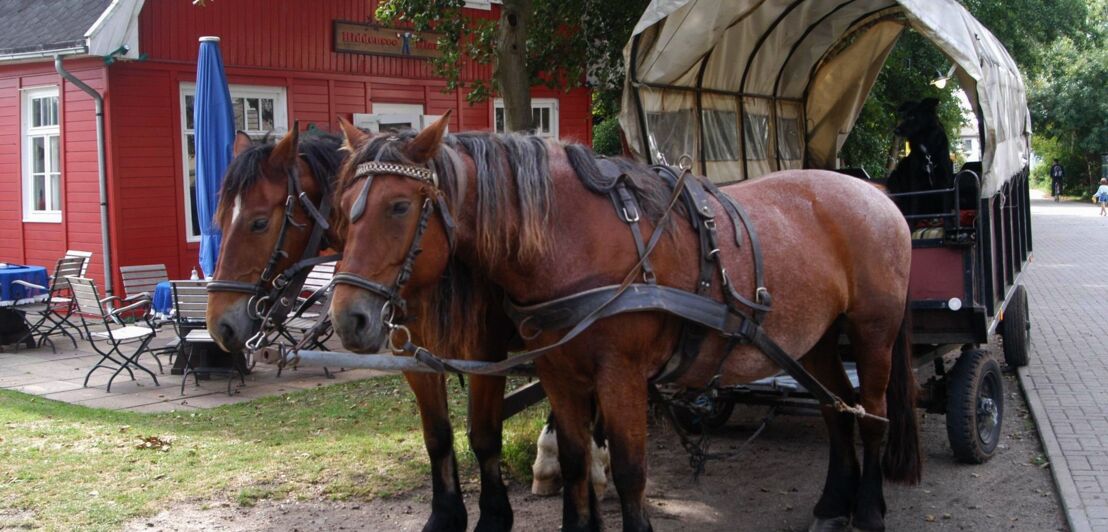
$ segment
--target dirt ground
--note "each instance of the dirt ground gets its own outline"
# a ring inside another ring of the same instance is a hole
[[[827,452],[825,428],[817,417],[780,416],[736,458],[710,462],[699,482],[693,482],[686,455],[671,430],[652,427],[648,493],[652,522],[658,532],[736,530],[767,531],[805,531],[824,478]],[[886,485],[888,530],[1032,530],[1037,531],[1066,530],[1063,513],[1038,439],[1014,375],[1005,375],[1006,390],[1003,438],[995,457],[986,464],[974,466],[956,463],[950,453],[943,415],[923,416],[924,481],[917,487]],[[429,488],[403,496],[366,502],[294,501],[260,501],[251,508],[224,501],[201,501],[168,509],[156,516],[131,522],[127,530],[218,531],[303,530],[419,531],[429,512]],[[510,487],[517,531],[557,530],[560,524],[561,499],[532,497],[527,486],[516,483]],[[765,411],[765,407],[738,407],[729,424],[713,438],[712,451],[736,450],[753,432]],[[617,499],[611,486],[602,505],[607,529],[619,529],[620,518]],[[476,483],[468,482],[465,488],[471,528],[476,522]]]

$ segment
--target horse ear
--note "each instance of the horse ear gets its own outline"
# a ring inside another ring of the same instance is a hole
[[[448,110],[445,114],[428,127],[424,129],[406,145],[405,152],[409,159],[416,163],[424,163],[436,155],[441,145],[442,141],[447,129],[452,111]]]
[[[253,141],[244,131],[238,130],[232,148],[233,157],[238,157],[240,154],[253,145]]]
[[[268,160],[276,166],[286,166],[293,163],[298,156],[298,134],[299,132],[298,121],[295,121],[291,129],[277,144],[274,148]]]
[[[368,141],[369,135],[355,126],[343,116],[339,114],[338,118],[339,124],[344,136],[344,147],[352,152],[356,150]]]

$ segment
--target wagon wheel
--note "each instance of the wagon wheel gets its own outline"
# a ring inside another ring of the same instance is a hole
[[[1001,434],[1004,405],[1003,400],[1004,392],[999,363],[985,351],[972,348],[961,354],[949,375],[947,407],[947,433],[954,455],[960,462],[976,464],[983,463],[992,457],[998,445]]]
[[[722,427],[729,419],[733,412],[735,405],[734,397],[717,395],[711,398],[704,395],[688,397],[688,401],[698,406],[695,410],[679,403],[670,403],[669,407],[674,420],[685,433],[700,434],[705,428],[714,429]],[[702,411],[707,408],[707,412]]]
[[[1004,313],[1004,317],[1000,325],[1000,331],[1003,338],[1003,349],[1005,361],[1007,365],[1014,368],[1026,366],[1029,361],[1030,335],[1030,318],[1027,291],[1023,285],[1017,285],[1012,299]]]

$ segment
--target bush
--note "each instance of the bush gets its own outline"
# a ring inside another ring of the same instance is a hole
[[[598,154],[610,156],[620,155],[622,151],[620,139],[620,129],[618,121],[618,115],[614,114],[594,126],[593,137],[593,148]]]

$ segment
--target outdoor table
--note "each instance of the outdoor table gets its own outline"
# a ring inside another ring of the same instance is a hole
[[[47,290],[38,290],[14,283],[14,281],[20,280],[41,286],[49,286],[49,279],[46,267],[9,264],[3,264],[0,268],[0,306],[8,306],[17,305],[39,301],[44,301],[48,295]]]
[[[154,312],[160,316],[168,316],[172,308],[173,300],[171,286],[169,281],[162,281],[157,284],[153,295],[151,305]]]

